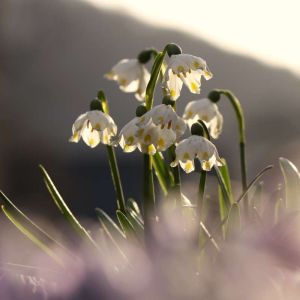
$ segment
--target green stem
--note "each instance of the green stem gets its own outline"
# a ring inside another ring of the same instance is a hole
[[[220,90],[220,94],[222,94],[226,96],[230,101],[234,109],[237,119],[239,131],[239,136],[240,158],[241,170],[242,184],[243,192],[245,192],[247,188],[247,172],[246,163],[245,146],[246,142],[245,131],[245,122],[243,110],[238,99],[231,91],[227,90]]]
[[[180,205],[181,197],[181,182],[180,173],[180,169],[179,165],[175,167],[173,167],[171,168],[173,173],[174,179],[174,184],[173,188],[175,205],[176,206],[178,202]],[[171,161],[174,161],[176,157],[175,150],[176,149],[175,145],[172,145],[168,150]]]
[[[152,158],[149,154],[144,154],[144,203],[145,227],[146,232],[150,228],[146,225],[153,217],[154,212],[155,208],[155,198],[153,178],[152,165]],[[148,84],[146,90],[146,97],[145,101],[146,109],[148,110],[152,109],[153,105],[153,100],[155,89],[163,63],[166,52],[166,50],[162,51],[164,52],[159,52],[156,56],[151,72],[151,76]]]
[[[121,181],[117,162],[115,154],[113,147],[108,145],[107,150],[109,161],[111,172],[112,177],[115,190],[117,197],[117,203],[118,209],[120,209],[124,214],[125,212],[125,202],[123,190]]]
[[[231,91],[227,90],[214,90],[213,92],[219,93],[221,96],[222,94],[228,98],[232,105],[234,109],[236,116],[238,124],[239,136],[240,161],[242,187],[244,193],[247,189],[247,173],[246,158],[245,147],[246,143],[245,128],[245,122],[243,110],[241,105],[238,99]],[[248,197],[246,195],[245,202],[245,211],[246,215],[248,215],[249,205],[248,201]]]
[[[156,57],[151,71],[151,76],[148,84],[146,90],[146,97],[145,102],[147,110],[150,110],[153,106],[153,98],[155,89],[159,76],[163,63],[166,52],[166,50],[162,51],[164,52],[159,52]]]
[[[115,153],[113,146],[107,145],[107,150],[111,172],[113,182],[115,190],[117,197],[117,205],[118,209],[125,213],[125,200],[119,170],[117,161]],[[104,93],[104,91],[100,90],[97,96],[101,104],[102,111],[107,114],[109,114],[109,107],[107,99]]]
[[[155,200],[154,185],[153,180],[152,163],[152,159],[151,155],[145,154],[144,155],[144,206],[145,226],[148,230],[148,224],[153,220],[155,212]]]
[[[202,170],[200,172],[200,176],[199,187],[198,196],[197,211],[200,216],[202,211],[204,198],[205,188],[207,173],[206,171]]]

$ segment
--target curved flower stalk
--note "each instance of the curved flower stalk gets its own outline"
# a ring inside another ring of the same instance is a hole
[[[184,133],[186,129],[186,124],[176,113],[171,106],[162,104],[155,107],[140,117],[136,117],[122,128],[119,137],[119,143],[122,149],[126,152],[131,152],[138,148],[143,153],[153,155],[158,151],[164,151],[177,141]]]
[[[204,98],[199,100],[195,100],[188,103],[184,111],[183,118],[187,123],[190,127],[199,120],[203,120],[208,129],[210,136],[215,139],[217,139],[221,133],[223,125],[223,116],[219,111],[218,106],[207,98]]]
[[[83,141],[90,147],[92,148],[96,147],[100,142],[107,145],[111,145],[111,138],[117,134],[117,127],[113,119],[109,115],[98,110],[91,110],[79,116],[74,123],[72,127],[72,135],[68,141],[78,143],[82,137]]]
[[[137,100],[141,101],[145,101],[145,97],[146,89],[148,83],[150,79],[150,74],[144,65],[140,63],[138,59],[122,59],[113,67],[111,71],[104,75],[107,79],[117,81],[121,90],[127,93],[134,93]]]
[[[202,169],[206,171],[210,171],[214,165],[221,166],[222,162],[219,156],[216,148],[214,144],[207,139],[201,136],[193,135],[188,138],[181,141],[177,146],[175,151],[176,155],[176,159],[171,163],[171,167],[176,166],[179,164],[186,173],[189,173],[195,170],[194,161],[195,158],[199,159]]]
[[[163,85],[168,95],[173,100],[177,100],[180,95],[183,83],[187,86],[191,93],[198,94],[200,93],[201,79],[202,75],[207,80],[211,79],[213,75],[208,68],[207,64],[202,58],[187,54],[178,54],[171,56],[165,74]]]

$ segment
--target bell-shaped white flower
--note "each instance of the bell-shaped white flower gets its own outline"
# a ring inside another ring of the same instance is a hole
[[[183,118],[187,123],[190,127],[199,120],[203,120],[209,130],[211,137],[215,139],[219,136],[222,131],[223,123],[223,117],[219,110],[217,105],[205,97],[204,99],[197,100],[189,102],[185,108]]]
[[[72,135],[69,141],[78,143],[82,136],[83,141],[90,147],[93,148],[97,146],[101,141],[101,143],[111,145],[111,138],[116,135],[117,131],[117,127],[113,120],[109,115],[98,110],[93,110],[85,113],[79,116],[74,123],[72,127]]]
[[[150,78],[150,74],[144,65],[139,62],[138,59],[123,59],[114,66],[111,71],[104,75],[108,79],[117,81],[121,90],[128,93],[134,93],[137,100],[141,101],[145,101],[145,96],[146,88]]]
[[[184,133],[187,126],[182,118],[179,117],[171,106],[163,104],[155,107],[140,117],[135,118],[123,127],[119,135],[119,144],[124,151],[125,152],[131,152],[138,148],[141,152],[153,155],[158,151],[164,151],[177,141]]]
[[[211,79],[213,75],[209,70],[207,64],[202,58],[187,54],[180,54],[171,56],[165,73],[164,82],[164,87],[168,94],[172,100],[176,100],[180,95],[181,88],[183,83],[187,86],[190,91],[195,94],[200,94],[201,78],[202,76],[207,80]]]
[[[201,136],[193,135],[188,138],[181,141],[176,147],[175,154],[176,152],[176,158],[171,164],[172,167],[176,167],[179,163],[186,173],[190,173],[195,169],[194,162],[195,158],[199,159],[202,169],[209,172],[214,165],[221,166],[222,162],[219,156],[216,148],[214,144],[207,139]]]
[[[158,126],[162,129],[166,128],[172,130],[176,135],[175,140],[178,141],[179,139],[184,133],[187,127],[184,120],[176,114],[175,110],[173,109],[171,105],[169,105],[161,104],[156,106],[141,117],[139,124],[140,125],[147,123],[151,119],[154,124]]]

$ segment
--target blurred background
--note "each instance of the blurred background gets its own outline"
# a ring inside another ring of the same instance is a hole
[[[52,176],[65,200],[76,214],[85,217],[93,217],[95,206],[101,207],[112,213],[115,206],[113,187],[104,147],[88,148],[84,143],[72,144],[68,142],[72,124],[79,114],[86,112],[90,101],[101,88],[106,92],[111,108],[111,114],[120,128],[133,117],[137,103],[132,94],[123,94],[114,82],[107,81],[102,76],[121,58],[135,58],[142,49],[152,46],[161,49],[169,42],[179,43],[185,52],[204,57],[215,76],[211,81],[203,81],[202,94],[198,97],[189,93],[184,89],[177,105],[180,114],[187,102],[205,96],[213,88],[229,88],[238,96],[245,110],[247,138],[247,154],[250,179],[265,166],[271,163],[276,164],[279,156],[287,157],[300,166],[299,145],[300,129],[298,124],[300,109],[300,45],[297,37],[300,24],[298,1],[286,1],[281,4],[270,1],[188,1],[125,1],[91,0],[87,1],[55,0],[0,0],[0,11],[0,188],[27,213],[50,217],[53,221],[60,217],[44,186],[37,166],[41,162]],[[220,155],[227,158],[233,178],[239,179],[237,131],[234,113],[228,102],[224,99],[220,104],[220,109],[224,116],[224,132],[216,142]],[[141,198],[142,158],[138,153],[124,154],[117,148],[121,172],[127,197]],[[272,180],[275,186],[280,180],[274,170]],[[189,185],[184,176],[186,190]],[[158,95],[156,103],[161,102]]]

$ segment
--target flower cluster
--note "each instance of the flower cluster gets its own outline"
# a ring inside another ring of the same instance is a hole
[[[199,120],[204,121],[212,138],[218,138],[222,130],[223,118],[219,111],[217,106],[208,99],[202,99],[189,102],[186,107],[182,118],[177,115],[172,105],[164,104],[158,105],[146,112],[141,116],[136,117],[124,126],[117,136],[117,127],[111,117],[101,111],[90,111],[78,117],[73,126],[73,134],[69,141],[78,142],[81,137],[88,146],[94,147],[101,143],[115,146],[120,145],[124,152],[131,152],[137,149],[143,153],[153,155],[157,152],[166,151],[171,145],[176,145],[176,159],[171,165],[176,167],[179,163],[186,172],[194,171],[194,158],[200,159],[203,170],[210,170],[212,166],[220,164],[220,160],[214,145],[203,137],[197,136],[192,136],[180,142],[180,139],[186,131],[187,125],[190,127]],[[185,84],[192,93],[200,94],[201,76],[208,80],[213,77],[207,65],[202,58],[187,54],[182,54],[180,49],[175,46],[176,51],[172,53],[166,50],[169,56],[166,68],[161,69],[163,89],[171,102],[178,99],[183,84]],[[146,88],[150,78],[150,74],[145,66],[151,56],[149,51],[145,51],[146,56],[141,61],[140,56],[136,59],[124,59],[120,61],[105,75],[108,79],[117,81],[122,92],[135,93],[136,98],[140,101],[145,101]],[[146,110],[146,106],[141,107]]]
[[[125,152],[131,152],[138,148],[141,152],[153,155],[158,151],[164,151],[177,141],[184,133],[186,129],[186,125],[183,119],[179,117],[171,106],[163,104],[155,107],[140,117],[137,117],[124,126],[120,133],[120,139],[119,144]]]

